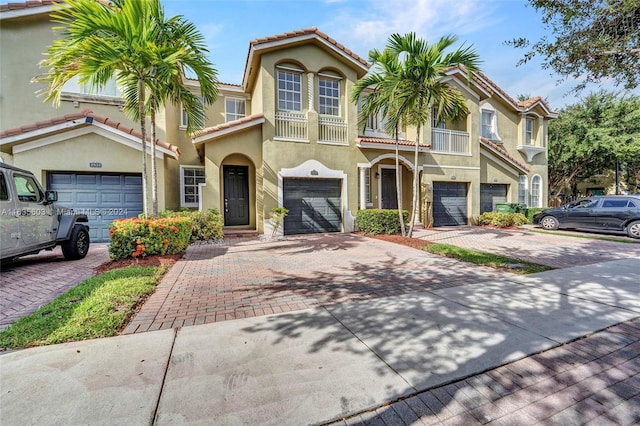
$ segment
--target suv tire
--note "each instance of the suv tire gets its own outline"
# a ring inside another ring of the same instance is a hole
[[[69,260],[75,260],[84,258],[87,255],[89,247],[89,233],[85,226],[77,225],[73,228],[70,239],[62,244],[62,251],[65,258]]]
[[[634,221],[630,223],[629,223],[626,230],[627,231],[627,235],[632,238],[639,239],[640,237],[640,221]]]

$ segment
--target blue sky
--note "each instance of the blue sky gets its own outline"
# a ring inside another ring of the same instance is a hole
[[[536,40],[545,34],[539,14],[523,0],[345,0],[162,0],[167,16],[182,15],[195,24],[206,37],[211,54],[210,58],[218,71],[220,82],[237,84],[241,82],[250,40],[314,26],[367,60],[371,48],[383,49],[390,33],[416,32],[420,37],[432,42],[447,34],[458,35],[460,43],[465,42],[475,46],[482,60],[481,70],[514,98],[521,94],[545,97],[555,110],[579,101],[579,95],[568,94],[574,83],[569,81],[557,86],[559,77],[542,68],[540,59],[517,67],[524,51],[505,45],[504,41],[518,36]],[[581,95],[598,90],[598,86],[590,85]]]

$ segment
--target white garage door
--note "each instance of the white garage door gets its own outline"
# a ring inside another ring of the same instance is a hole
[[[108,242],[111,223],[114,219],[136,217],[143,211],[142,182],[140,174],[79,173],[67,172],[49,172],[47,180],[48,189],[58,191],[58,205],[73,208],[78,213],[87,214],[90,228],[90,237],[92,242]]]

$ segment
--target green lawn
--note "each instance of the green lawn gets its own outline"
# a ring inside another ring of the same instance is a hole
[[[453,245],[436,243],[424,246],[422,249],[428,252],[480,265],[509,270],[514,273],[521,274],[529,274],[554,269],[548,266],[537,264],[503,256],[458,247]],[[513,266],[518,264],[518,268]]]
[[[163,267],[143,267],[134,266],[113,270],[88,279],[32,314],[17,321],[8,328],[0,332],[0,348],[13,349],[113,336],[119,332],[133,313],[140,301],[153,292],[160,278],[165,271]]]

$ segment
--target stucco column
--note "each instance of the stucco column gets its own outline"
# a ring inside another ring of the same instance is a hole
[[[308,92],[308,111],[311,112],[315,112],[315,107],[314,109],[315,101],[315,92],[314,73],[310,72],[307,75],[308,89],[307,94]]]
[[[365,190],[366,190],[365,186],[366,172],[364,172],[368,169],[364,167],[360,167],[359,172],[360,185],[359,186],[360,191],[359,196],[360,204],[359,208],[362,210],[366,209],[366,194]]]

